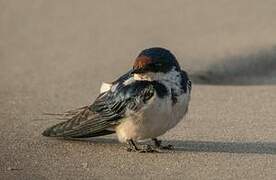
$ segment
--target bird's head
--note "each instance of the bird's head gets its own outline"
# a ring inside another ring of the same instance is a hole
[[[134,64],[132,72],[137,79],[154,80],[159,80],[167,74],[173,70],[178,71],[180,71],[180,67],[175,57],[169,50],[163,48],[157,47],[153,47],[155,48],[151,48],[143,50],[138,56],[135,61]]]

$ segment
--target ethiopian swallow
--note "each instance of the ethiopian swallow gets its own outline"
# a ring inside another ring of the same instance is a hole
[[[158,149],[172,148],[172,146],[163,146],[157,137],[162,135],[175,126],[187,113],[190,99],[192,84],[186,72],[182,70],[174,55],[169,50],[158,47],[154,47],[142,51],[135,60],[133,67],[125,74],[120,77],[115,81],[111,83],[103,83],[100,94],[92,104],[75,110],[68,111],[60,115],[66,120],[45,130],[42,135],[52,137],[77,138],[86,138],[107,135],[115,132],[120,142],[129,143],[128,151],[148,152],[152,152]],[[154,143],[154,147],[148,145],[146,148],[137,146],[136,142],[142,140],[151,139]]]

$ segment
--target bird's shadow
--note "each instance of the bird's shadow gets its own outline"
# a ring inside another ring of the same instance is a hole
[[[243,153],[264,154],[276,154],[276,143],[274,142],[231,142],[211,141],[188,141],[173,140],[169,141],[164,141],[167,143],[174,144],[176,148],[174,149],[177,151],[199,152],[211,152],[230,153]]]
[[[273,155],[276,154],[276,142],[233,142],[211,141],[192,141],[172,140],[165,140],[161,142],[165,144],[163,145],[170,144],[174,146],[174,149],[171,151],[180,152],[205,152],[214,153],[212,152],[219,153],[235,153],[244,154],[248,153],[257,154],[269,154]],[[90,139],[84,139],[86,140],[75,139],[73,140],[82,141],[88,141],[94,144],[117,144],[119,143],[116,139],[112,138],[94,138]]]

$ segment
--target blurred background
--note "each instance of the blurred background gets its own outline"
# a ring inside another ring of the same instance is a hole
[[[275,84],[276,54],[276,38],[275,34],[276,30],[275,14],[276,10],[276,1],[272,0],[263,2],[258,0],[246,0],[238,1],[222,0],[209,2],[209,1],[176,0],[172,1],[161,0],[157,2],[139,1],[95,1],[83,0],[79,1],[69,0],[27,0],[21,1],[11,0],[0,0],[0,60],[2,68],[1,77],[7,79],[14,78],[15,74],[33,82],[40,81],[51,84],[52,79],[48,76],[58,76],[60,81],[68,81],[70,76],[97,76],[104,80],[111,80],[116,75],[121,74],[131,66],[136,56],[142,49],[155,46],[161,46],[169,49],[175,53],[183,68],[192,74],[194,81],[199,83],[232,84]],[[43,75],[39,77],[32,77],[32,71],[38,70],[47,71],[47,75]]]
[[[26,171],[15,171],[22,177],[23,172],[28,179],[41,179],[41,176],[56,179],[69,179],[75,176],[102,177],[103,172],[119,179],[136,175],[140,180],[141,174],[163,178],[167,175],[184,175],[190,179],[221,179],[221,177],[232,177],[232,179],[265,179],[266,175],[275,180],[275,164],[272,160],[276,152],[275,136],[276,62],[276,0],[214,0],[210,1],[204,0],[141,0],[137,1],[127,0],[114,1],[106,0],[0,0],[0,136],[5,138],[0,143],[0,173],[13,168],[25,169]],[[57,122],[48,120],[34,121],[44,112],[58,112],[92,103],[97,95],[102,81],[111,81],[131,68],[134,60],[140,51],[153,46],[160,46],[171,50],[176,56],[183,69],[188,72],[194,83],[190,112],[186,120],[180,123],[176,128],[165,135],[165,139],[177,141],[183,152],[168,155],[145,156],[124,154],[120,149],[121,145],[114,143],[100,144],[94,143],[82,144],[43,138],[40,134],[45,128]],[[84,162],[94,171],[87,171],[81,167]],[[105,157],[113,155],[108,161],[103,161],[101,154]],[[129,168],[122,167],[126,161]],[[88,157],[94,160],[86,163]],[[139,166],[133,162],[140,162]],[[37,172],[35,176],[30,172]],[[203,153],[193,154],[198,151]],[[116,157],[128,157],[120,159]]]

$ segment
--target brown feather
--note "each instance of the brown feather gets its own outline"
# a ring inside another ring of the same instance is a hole
[[[144,67],[148,64],[152,62],[152,59],[146,56],[141,56],[137,57],[134,63],[134,64],[133,68],[136,69],[138,69]]]

